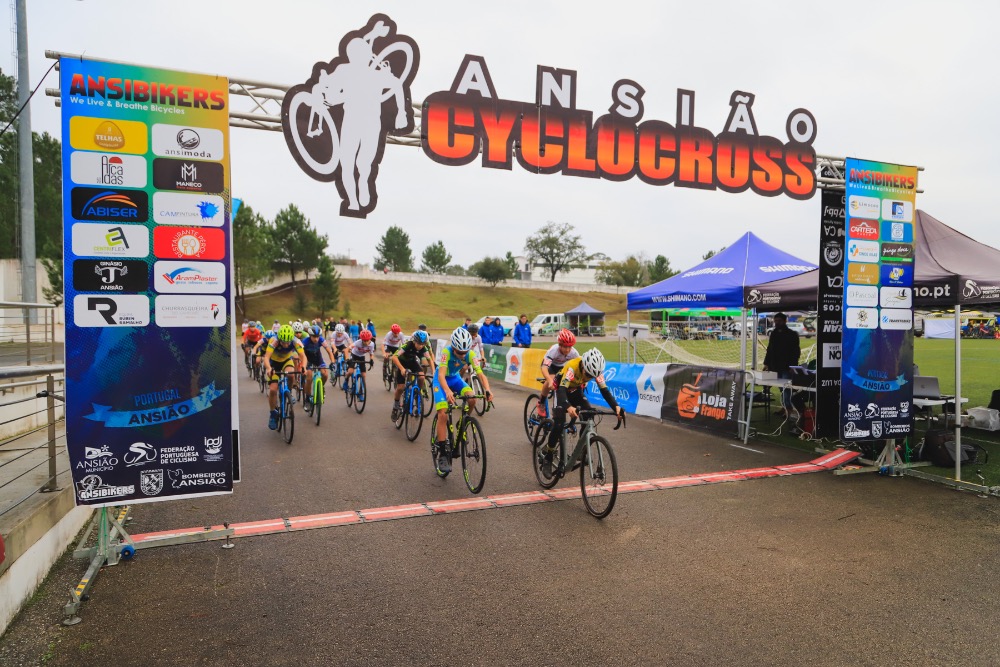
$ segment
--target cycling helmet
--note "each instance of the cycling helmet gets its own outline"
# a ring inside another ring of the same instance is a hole
[[[295,333],[292,327],[288,325],[284,325],[279,328],[277,335],[279,341],[285,343],[291,342],[294,338]]]
[[[401,326],[395,323],[391,325],[391,332],[395,334],[399,334],[401,331]]]
[[[479,332],[479,326],[475,324],[470,324],[467,329],[469,332],[471,336],[476,336]]]
[[[417,330],[412,336],[413,340],[422,344],[426,344],[428,340],[428,336],[425,331]]]
[[[304,328],[302,321],[296,320],[291,325],[292,331],[295,333],[301,333]]]
[[[372,340],[372,334],[369,330],[365,329],[360,332],[360,339],[364,342],[368,342]]]
[[[559,345],[571,347],[575,345],[576,339],[574,334],[569,330],[565,328],[559,331],[557,341]]]
[[[592,377],[599,377],[605,369],[606,361],[599,349],[595,348],[591,348],[582,355],[582,366],[585,373]]]
[[[255,327],[258,331],[262,332],[264,331],[263,327],[260,322],[257,322],[255,326]]]
[[[343,324],[338,323],[335,328],[336,333],[345,333],[345,328]]]
[[[263,335],[263,336],[265,340],[269,340],[272,338],[276,337],[276,333],[272,330],[268,329],[270,330],[265,331]]]
[[[317,337],[321,335],[322,331],[321,327],[317,326],[319,325],[313,325],[310,331],[310,334]]]
[[[453,350],[464,353],[470,349],[472,345],[472,338],[470,333],[464,328],[460,327],[455,329],[451,337],[451,345]]]

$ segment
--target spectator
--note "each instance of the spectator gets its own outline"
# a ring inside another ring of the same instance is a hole
[[[778,312],[773,316],[774,328],[769,339],[766,353],[763,363],[763,370],[776,372],[779,379],[791,379],[789,368],[798,365],[801,353],[799,339],[797,333],[788,328],[786,314]],[[783,389],[782,394],[782,404],[786,415],[792,410],[790,389]]]
[[[462,325],[464,329],[469,330],[470,324],[471,326],[472,322],[471,318],[467,317],[466,316],[464,324]]]
[[[506,335],[504,331],[504,328],[499,317],[494,317],[494,333],[493,335],[496,345],[502,345],[504,339]]]
[[[371,319],[372,318],[368,318],[367,321],[366,329],[371,332],[373,339],[376,337],[376,328]]]
[[[272,331],[276,332],[275,333],[279,330],[281,326],[278,320],[274,320],[272,327]]]
[[[351,320],[350,327],[350,333],[352,340],[358,341],[360,335],[360,325],[359,321]]]
[[[500,343],[502,339],[502,335],[498,340],[492,317],[487,317],[484,322],[480,330],[480,334],[485,344],[495,345]]]
[[[327,333],[334,331],[336,325],[333,318],[328,318],[325,323],[324,328]]]
[[[522,314],[519,319],[519,322],[515,325],[513,333],[513,347],[527,348],[531,348],[532,337],[531,328],[528,323],[526,314]]]

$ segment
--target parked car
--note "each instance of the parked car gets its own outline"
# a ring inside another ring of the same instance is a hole
[[[499,317],[504,330],[505,337],[511,335],[511,331],[518,321],[518,317],[514,316],[490,316],[491,318],[495,317]],[[487,317],[485,316],[476,321],[476,324],[481,328]]]
[[[560,313],[544,313],[536,316],[530,323],[532,334],[536,336],[543,335],[553,335],[561,329],[569,326],[568,320],[564,314]]]
[[[808,330],[802,322],[787,322],[788,328],[798,334],[799,338],[810,338],[816,335],[815,330]],[[774,326],[767,328],[766,335],[770,336],[774,329]]]

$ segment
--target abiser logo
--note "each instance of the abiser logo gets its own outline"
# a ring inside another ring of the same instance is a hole
[[[73,218],[79,220],[121,222],[144,222],[148,220],[149,199],[146,192],[137,190],[124,190],[78,187],[71,190],[71,208]]]

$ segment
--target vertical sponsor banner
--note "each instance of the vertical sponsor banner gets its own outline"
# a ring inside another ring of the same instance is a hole
[[[523,348],[504,348],[497,346],[500,353],[506,353],[506,373],[504,379],[507,383],[520,385],[523,372]]]
[[[232,368],[230,179],[228,121],[228,79],[74,58],[60,59],[62,124],[66,335],[66,399],[67,445],[78,505],[111,505],[232,492],[233,448],[237,424]]]
[[[488,345],[484,345],[485,359],[481,365],[485,375],[491,380],[505,381],[506,377],[507,365],[506,349],[500,346]]]
[[[659,364],[648,364],[640,366],[641,371],[636,382],[636,387],[638,400],[635,413],[660,419],[664,394],[664,385],[668,364],[662,363]]]
[[[838,438],[840,430],[840,409],[841,344],[844,260],[846,231],[845,226],[845,192],[824,189],[821,198],[821,222],[817,328],[817,380],[816,433],[818,437]]]
[[[661,419],[689,424],[735,434],[740,413],[740,403],[743,399],[744,372],[736,370],[693,366],[681,364],[669,364],[666,370]]]
[[[618,404],[628,413],[635,414],[639,400],[637,387],[638,379],[643,369],[642,365],[607,362],[604,374],[605,383]],[[601,393],[596,381],[592,381],[587,384],[586,398],[593,405],[605,408],[609,408]]]
[[[541,375],[541,366],[546,351],[542,349],[528,348],[519,348],[521,353],[522,369],[520,376],[520,384],[537,391],[541,389],[542,384],[538,380]]]
[[[845,440],[891,439],[910,435],[913,427],[912,394],[914,336],[913,331],[913,278],[914,264],[913,223],[917,177],[917,168],[848,158],[845,165],[847,232],[845,259],[841,372],[841,437]]]

